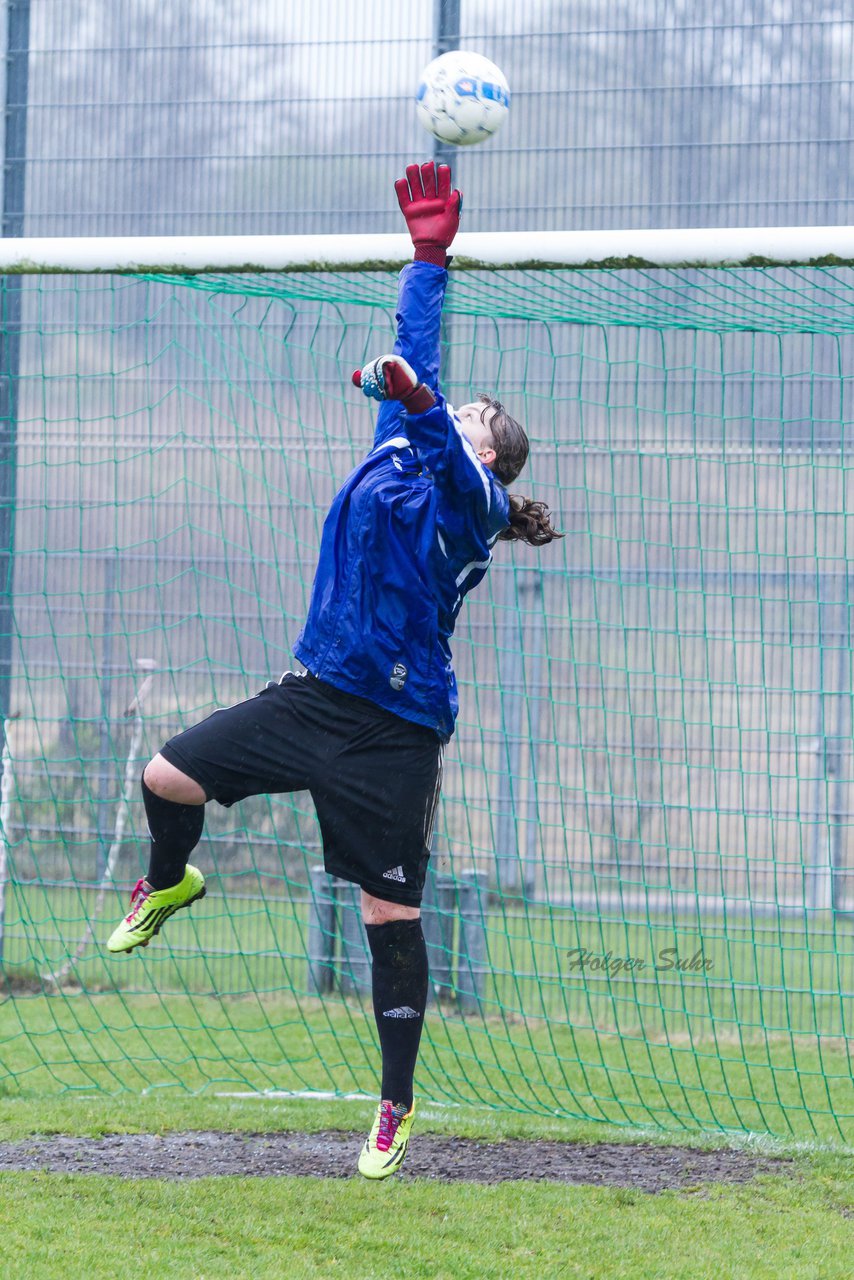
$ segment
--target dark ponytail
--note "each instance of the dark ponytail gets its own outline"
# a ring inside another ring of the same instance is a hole
[[[530,447],[526,433],[519,423],[508,414],[501,402],[482,393],[478,398],[484,405],[484,414],[488,408],[495,411],[488,425],[496,455],[491,468],[497,479],[506,487],[516,479],[527,461]],[[532,546],[542,546],[564,535],[553,528],[548,507],[545,503],[510,494],[510,526],[499,534],[499,539],[508,541],[521,540]]]
[[[498,535],[499,539],[508,541],[521,540],[532,546],[541,546],[565,535],[552,527],[550,516],[550,510],[545,503],[510,493],[509,498],[510,507],[509,526]]]

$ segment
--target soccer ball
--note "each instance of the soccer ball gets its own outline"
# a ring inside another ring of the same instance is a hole
[[[432,61],[424,70],[416,97],[416,111],[421,124],[440,141],[456,145],[470,145],[481,142],[496,132],[508,114],[510,95],[506,78],[497,66],[482,55],[461,49],[443,54]]]

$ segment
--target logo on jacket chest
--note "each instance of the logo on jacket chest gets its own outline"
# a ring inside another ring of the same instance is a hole
[[[399,662],[394,664],[389,681],[391,688],[395,691],[402,691],[408,676],[408,670],[404,664]]]
[[[412,450],[407,450],[405,454],[395,453],[391,454],[391,460],[393,465],[397,471],[403,474],[417,476],[423,474],[423,470],[420,460]]]

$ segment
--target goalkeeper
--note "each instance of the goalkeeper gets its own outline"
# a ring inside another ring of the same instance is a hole
[[[202,834],[206,801],[228,806],[250,795],[310,790],[317,810],[327,872],[358,884],[372,961],[373,1002],[382,1056],[381,1099],[358,1168],[368,1178],[383,1178],[399,1169],[406,1153],[414,1111],[413,1080],[427,998],[428,972],[420,906],[441,779],[443,747],[453,732],[458,704],[449,643],[463,599],[485,576],[496,540],[520,539],[538,547],[557,537],[545,505],[506,493],[528,458],[528,437],[498,401],[487,396],[453,411],[439,391],[440,321],[447,281],[446,256],[459,225],[461,194],[451,188],[450,169],[430,163],[410,166],[394,187],[414,245],[414,261],[400,272],[395,352],[374,360],[352,380],[381,403],[372,449],[337,492],[325,523],[307,620],[293,650],[306,671],[286,673],[251,699],[216,713],[167,742],[143,770],[142,790],[151,842],[149,871],[133,890],[129,912],[107,942],[112,953],[147,945],[172,913],[205,895],[204,878],[187,860]]]

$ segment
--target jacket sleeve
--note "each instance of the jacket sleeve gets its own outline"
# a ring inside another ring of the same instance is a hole
[[[439,392],[436,405],[425,414],[404,416],[404,433],[417,450],[421,461],[430,473],[441,496],[441,519],[448,532],[460,540],[475,539],[491,543],[500,531],[509,525],[509,501],[506,491],[489,469],[483,466],[455,416],[450,411]]]
[[[446,269],[427,262],[416,261],[406,265],[400,273],[396,317],[397,335],[393,350],[407,360],[422,381],[437,393],[439,385],[441,316],[448,276]],[[406,435],[405,414],[399,401],[385,401],[380,406],[374,440],[374,448],[397,435]]]

